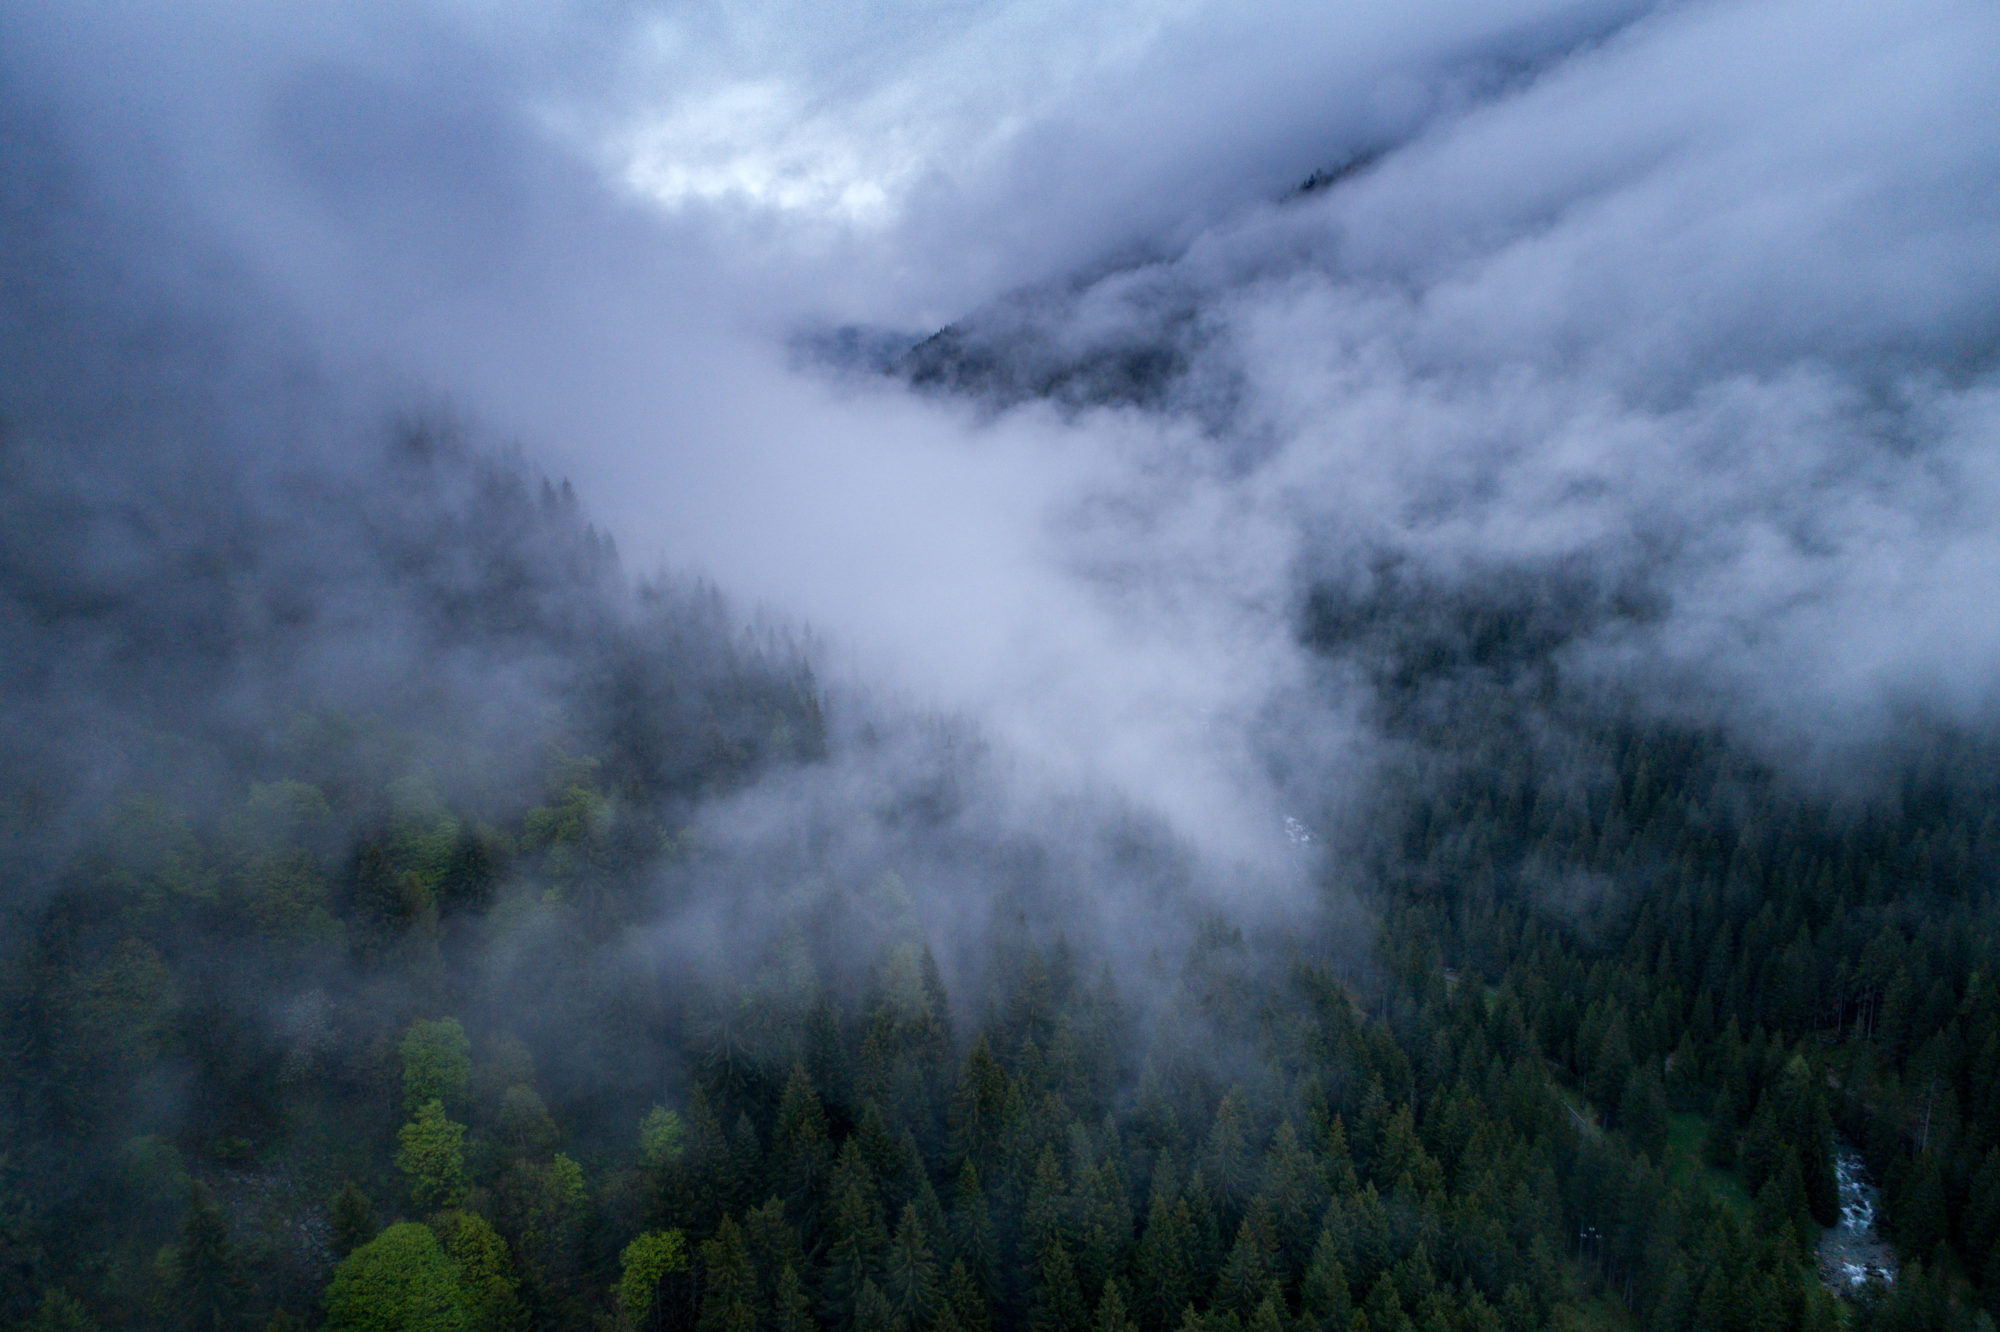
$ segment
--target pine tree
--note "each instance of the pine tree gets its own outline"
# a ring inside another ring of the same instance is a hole
[[[1980,1167],[1972,1179],[1962,1221],[1968,1253],[1975,1256],[1983,1255],[2000,1240],[2000,1146],[1988,1150]]]
[[[1282,1299],[1274,1283],[1246,1323],[1246,1332],[1285,1332],[1282,1310]]]
[[[782,1269],[778,1278],[773,1306],[772,1332],[819,1332],[819,1327],[811,1312],[810,1302],[796,1268],[788,1263]]]
[[[1039,1157],[1021,1216],[1021,1240],[1024,1253],[1040,1255],[1052,1245],[1069,1242],[1068,1208],[1063,1173],[1053,1144],[1045,1145]]]
[[[371,1201],[355,1181],[349,1178],[335,1196],[331,1208],[331,1247],[336,1256],[342,1258],[373,1236],[374,1230]]]
[[[988,1201],[976,1167],[968,1159],[961,1168],[953,1190],[953,1203],[950,1219],[951,1253],[955,1259],[962,1261],[983,1295],[990,1298],[996,1288],[998,1252]]]
[[[1663,1084],[1657,1072],[1649,1065],[1634,1070],[1626,1081],[1618,1106],[1618,1126],[1626,1133],[1636,1151],[1642,1152],[1655,1162],[1663,1161],[1669,1126],[1669,1113]]]
[[[177,1257],[175,1276],[175,1302],[180,1326],[190,1332],[217,1332],[237,1325],[244,1283],[237,1259],[228,1238],[227,1223],[203,1184],[192,1184]]]
[[[1240,1090],[1232,1088],[1220,1102],[1205,1144],[1201,1162],[1202,1171],[1221,1206],[1232,1212],[1246,1200],[1252,1190],[1250,1159],[1247,1137],[1247,1116]]]
[[[745,1213],[742,1226],[753,1265],[759,1275],[759,1295],[761,1307],[775,1309],[779,1303],[777,1285],[781,1274],[788,1266],[796,1272],[807,1269],[804,1244],[796,1228],[785,1219],[785,1203],[774,1195],[762,1206]]]
[[[851,1332],[908,1332],[897,1321],[885,1296],[872,1280],[866,1280],[862,1285],[856,1295]]]
[[[1001,1147],[1015,1110],[1011,1086],[983,1034],[969,1052],[948,1112],[951,1157],[955,1163],[971,1163],[983,1174],[991,1174],[1000,1157]]]
[[[1343,1119],[1336,1113],[1328,1127],[1325,1153],[1329,1192],[1336,1198],[1349,1196],[1358,1191],[1359,1185]]]
[[[1295,1272],[1306,1262],[1315,1232],[1315,1222],[1329,1199],[1325,1172],[1303,1148],[1290,1120],[1281,1122],[1265,1155],[1258,1198],[1268,1210],[1287,1268]]]
[[[871,1284],[887,1239],[872,1173],[862,1156],[859,1143],[851,1136],[843,1146],[834,1168],[832,1205],[828,1229],[827,1270],[822,1292],[825,1303],[825,1321],[833,1328],[843,1328],[858,1317],[857,1304],[863,1284]]]
[[[698,1082],[690,1096],[685,1128],[685,1142],[675,1176],[680,1193],[669,1213],[693,1235],[711,1231],[722,1215],[732,1207],[729,1140],[710,1100]]]
[[[1385,1274],[1373,1286],[1363,1306],[1369,1325],[1376,1332],[1410,1332],[1412,1325],[1402,1305],[1399,1293],[1389,1275]]]
[[[918,1332],[928,1326],[937,1297],[937,1266],[930,1249],[915,1204],[904,1207],[895,1236],[890,1243],[884,1267],[882,1288],[894,1314],[910,1332]]]
[[[943,1304],[959,1332],[991,1332],[993,1322],[989,1295],[971,1273],[963,1259],[953,1261],[944,1283]]]
[[[1029,1332],[1085,1332],[1085,1311],[1073,1264],[1063,1244],[1056,1240],[1043,1250],[1036,1264],[1029,1319]]]
[[[1799,1147],[1808,1207],[1816,1223],[1824,1228],[1836,1225],[1840,1219],[1840,1199],[1834,1159],[1832,1118],[1823,1089],[1815,1081],[1801,1127]]]
[[[1266,1283],[1275,1275],[1275,1262],[1268,1219],[1261,1215],[1261,1209],[1252,1207],[1252,1215],[1245,1217],[1219,1276],[1213,1300],[1214,1305],[1248,1319],[1264,1296]]]
[[[1172,1327],[1194,1295],[1192,1248],[1192,1224],[1185,1201],[1170,1201],[1156,1189],[1148,1222],[1137,1248],[1134,1278],[1145,1302],[1143,1312],[1151,1326],[1159,1328]]]
[[[1182,1197],[1189,1223],[1187,1252],[1192,1290],[1198,1294],[1212,1288],[1223,1254],[1218,1218],[1202,1169],[1195,1169]]]
[[[1115,1278],[1106,1279],[1092,1326],[1092,1332],[1138,1332],[1128,1315],[1122,1292]]]
[[[1351,1296],[1344,1266],[1340,1260],[1338,1246],[1331,1228],[1322,1227],[1302,1279],[1300,1290],[1300,1310],[1303,1326],[1313,1332],[1343,1332],[1352,1311]]]
[[[702,1244],[703,1274],[703,1294],[697,1332],[756,1332],[758,1323],[756,1275],[742,1230],[733,1218],[725,1217],[712,1238]]]
[[[1939,1164],[1932,1152],[1919,1152],[1895,1200],[1896,1204],[1891,1216],[1900,1251],[1915,1258],[1926,1259],[1947,1235],[1944,1185]]]

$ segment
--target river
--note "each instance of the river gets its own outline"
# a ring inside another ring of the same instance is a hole
[[[1879,1195],[1858,1152],[1845,1140],[1836,1136],[1834,1146],[1841,1215],[1840,1223],[1824,1231],[1818,1246],[1818,1266],[1823,1282],[1841,1294],[1854,1295],[1871,1280],[1892,1283],[1896,1273],[1896,1257],[1877,1229]]]

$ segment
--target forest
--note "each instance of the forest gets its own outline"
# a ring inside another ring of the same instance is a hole
[[[800,647],[695,586],[633,585],[561,488],[451,435],[415,429],[388,449],[398,521],[384,524],[371,486],[336,505],[385,607],[418,607],[415,664],[452,656],[561,663],[530,708],[484,720],[478,748],[431,701],[370,710],[289,681],[286,714],[219,722],[165,698],[124,721],[125,775],[112,789],[64,793],[55,757],[19,754],[9,785],[7,858],[21,882],[6,928],[2,1316],[20,1328],[683,1328],[726,1332],[1395,1332],[1400,1329],[1984,1328],[2000,1301],[2000,1069],[1994,751],[1980,737],[1940,733],[1879,760],[1890,777],[1859,795],[1802,787],[1716,732],[1677,725],[1564,681],[1556,648],[1597,610],[1572,586],[1515,572],[1470,590],[1432,588],[1394,573],[1314,592],[1299,630],[1313,652],[1372,662],[1382,730],[1400,741],[1325,893],[1358,895],[1349,914],[1246,927],[1175,892],[1174,851],[1162,830],[1102,811],[1104,859],[1067,859],[976,815],[977,760],[929,720],[842,722]],[[270,569],[191,557],[92,599],[12,596],[44,640],[73,650],[84,629],[209,634],[186,671],[238,671],[310,638],[326,607],[268,612]],[[872,823],[887,849],[863,871],[795,810],[802,845],[757,856],[708,832],[699,812],[746,790],[838,769],[846,752],[896,749],[895,728],[931,737],[917,775],[840,795],[831,817]],[[1895,1279],[1834,1291],[1814,1265],[1820,1234],[1839,1219],[1835,1144],[1850,1143],[1880,1187]],[[1152,886],[1151,910],[1186,918],[1136,964],[1064,905],[1097,875]],[[712,924],[730,960],[705,972],[658,943],[661,922],[731,891],[784,915],[760,933]],[[947,864],[981,882],[992,906],[934,949],[915,902]],[[749,878],[812,878],[811,896],[755,898]],[[90,696],[49,657],[43,698]]]
[[[0,1332],[1996,1332],[2000,1318],[2000,690],[2000,135],[2000,10],[1979,0],[1442,0],[1426,6],[1033,1],[334,5],[20,0],[0,7]]]

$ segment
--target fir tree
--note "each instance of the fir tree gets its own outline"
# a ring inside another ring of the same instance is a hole
[[[919,1332],[928,1326],[937,1297],[937,1268],[915,1205],[905,1205],[896,1233],[889,1245],[884,1266],[882,1288],[894,1314],[909,1332]]]
[[[858,1317],[857,1304],[864,1283],[870,1286],[887,1240],[871,1169],[862,1158],[859,1143],[851,1136],[842,1148],[834,1170],[833,1184],[834,1194],[828,1228],[827,1269],[822,1291],[825,1303],[825,1320],[831,1328],[844,1328]]]
[[[1161,1193],[1155,1192],[1151,1214],[1137,1250],[1135,1276],[1152,1327],[1171,1327],[1195,1293],[1192,1248],[1192,1224],[1185,1201],[1168,1202]]]
[[[203,1184],[192,1184],[175,1264],[175,1303],[179,1325],[190,1332],[218,1332],[238,1325],[244,1284],[242,1274],[228,1235],[227,1223]]]
[[[796,1268],[787,1263],[779,1274],[773,1306],[773,1332],[819,1332],[818,1325],[812,1314],[809,1300]]]
[[[697,1332],[756,1332],[758,1323],[756,1275],[742,1231],[733,1218],[725,1216],[714,1236],[701,1245],[703,1264],[703,1294]]]
[[[944,1282],[943,1304],[959,1332],[991,1332],[993,1322],[989,1294],[970,1272],[965,1261],[961,1259],[953,1262]]]
[[[1028,1326],[1031,1332],[1085,1332],[1085,1311],[1072,1260],[1061,1242],[1056,1240],[1045,1248],[1036,1263]]]
[[[951,1252],[954,1258],[962,1262],[984,1296],[990,1298],[996,1288],[998,1252],[987,1197],[977,1169],[968,1158],[961,1168],[953,1189],[953,1202],[950,1218]]]
[[[343,1258],[375,1234],[371,1202],[355,1181],[349,1178],[335,1196],[331,1208],[331,1246],[335,1255]]]
[[[1092,1326],[1092,1332],[1138,1332],[1128,1314],[1123,1294],[1115,1278],[1106,1279]]]
[[[1303,1326],[1311,1332],[1343,1332],[1352,1311],[1350,1291],[1344,1266],[1340,1259],[1338,1246],[1331,1228],[1322,1227],[1303,1276],[1300,1288],[1300,1312]]]

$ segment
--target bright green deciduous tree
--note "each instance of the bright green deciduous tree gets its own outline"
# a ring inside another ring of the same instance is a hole
[[[393,1225],[349,1255],[336,1270],[326,1292],[327,1332],[470,1332],[466,1296],[455,1265],[428,1226],[405,1222]]]
[[[677,1230],[644,1232],[625,1247],[621,1256],[622,1276],[617,1289],[620,1312],[626,1325],[635,1328],[655,1326],[656,1307],[659,1285],[668,1274],[687,1271],[689,1265],[687,1244],[683,1231]]]
[[[527,1325],[527,1312],[521,1301],[513,1264],[504,1241],[485,1218],[473,1212],[453,1211],[434,1219],[431,1225],[457,1270],[466,1303],[468,1332],[516,1332]]]
[[[686,1132],[683,1122],[677,1112],[655,1105],[642,1122],[640,1132],[640,1149],[642,1158],[649,1169],[657,1171],[680,1159],[685,1150]]]
[[[424,1211],[454,1207],[463,1201],[467,1188],[463,1146],[465,1127],[446,1118],[442,1102],[434,1098],[421,1106],[414,1119],[400,1130],[397,1164],[406,1178],[413,1204]]]
[[[403,1099],[405,1112],[413,1114],[429,1101],[438,1100],[452,1107],[463,1107],[471,1077],[470,1044],[458,1019],[448,1017],[436,1020],[413,1021],[400,1042],[399,1049],[403,1064]]]

